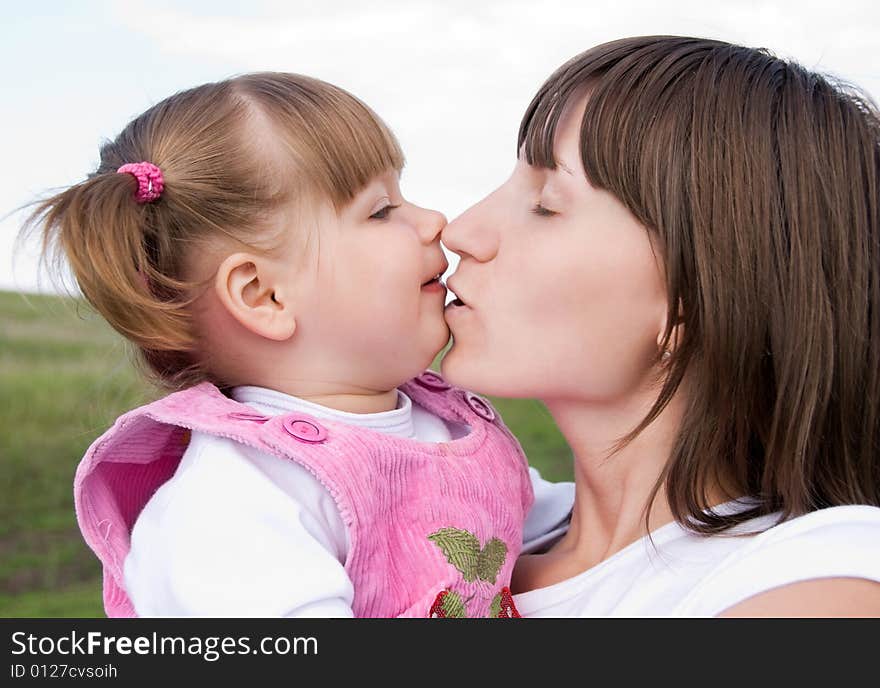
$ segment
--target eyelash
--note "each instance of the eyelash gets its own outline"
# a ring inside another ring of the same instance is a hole
[[[387,219],[390,211],[396,209],[400,207],[400,205],[389,205],[391,204],[385,206],[371,215],[370,214],[370,219],[381,220]]]
[[[544,207],[539,203],[538,203],[532,208],[531,212],[539,216],[544,217],[548,217],[556,215],[557,213]]]

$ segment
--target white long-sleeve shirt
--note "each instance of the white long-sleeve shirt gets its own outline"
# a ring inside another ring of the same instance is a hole
[[[352,617],[353,586],[343,566],[349,550],[347,530],[330,493],[306,468],[228,439],[195,432],[174,475],[154,494],[137,519],[131,536],[131,549],[124,565],[125,587],[139,616],[245,616]],[[232,397],[268,416],[300,411],[318,419],[332,420],[421,441],[448,442],[469,432],[466,426],[445,422],[399,392],[396,410],[372,414],[344,413],[265,388],[246,386],[233,389]],[[525,549],[533,549],[565,532],[574,497],[574,483],[549,483],[534,468],[529,469],[536,499],[523,528]]]

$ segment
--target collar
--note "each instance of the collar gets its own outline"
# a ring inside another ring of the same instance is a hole
[[[295,412],[300,412],[318,419],[340,422],[348,425],[367,428],[390,435],[406,438],[415,438],[415,430],[413,422],[413,407],[411,399],[399,389],[397,407],[389,411],[362,414],[341,411],[317,404],[279,391],[257,386],[238,386],[231,389],[231,395],[234,400],[246,404],[267,415],[280,415]]]

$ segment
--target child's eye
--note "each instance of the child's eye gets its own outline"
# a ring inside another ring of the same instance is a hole
[[[557,214],[556,212],[548,209],[544,207],[538,202],[531,210],[531,212],[539,216],[546,217],[552,216]]]
[[[391,210],[401,207],[398,205],[389,205],[391,204],[385,206],[371,215],[370,214],[370,218],[380,220],[387,219],[390,214]]]

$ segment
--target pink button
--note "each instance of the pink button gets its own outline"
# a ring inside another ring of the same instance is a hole
[[[479,396],[468,391],[465,395],[465,400],[474,412],[483,419],[492,422],[496,417],[496,415],[490,404],[485,400]]]
[[[251,421],[261,423],[268,422],[269,417],[256,413],[244,412],[234,412],[227,414],[227,417],[237,420]]]
[[[446,382],[439,374],[427,370],[414,379],[416,382],[426,388],[436,391],[444,391],[450,389],[451,385]]]
[[[288,417],[282,422],[282,426],[287,433],[299,441],[310,443],[322,443],[327,437],[327,433],[325,428],[312,421],[300,419],[293,417]]]

